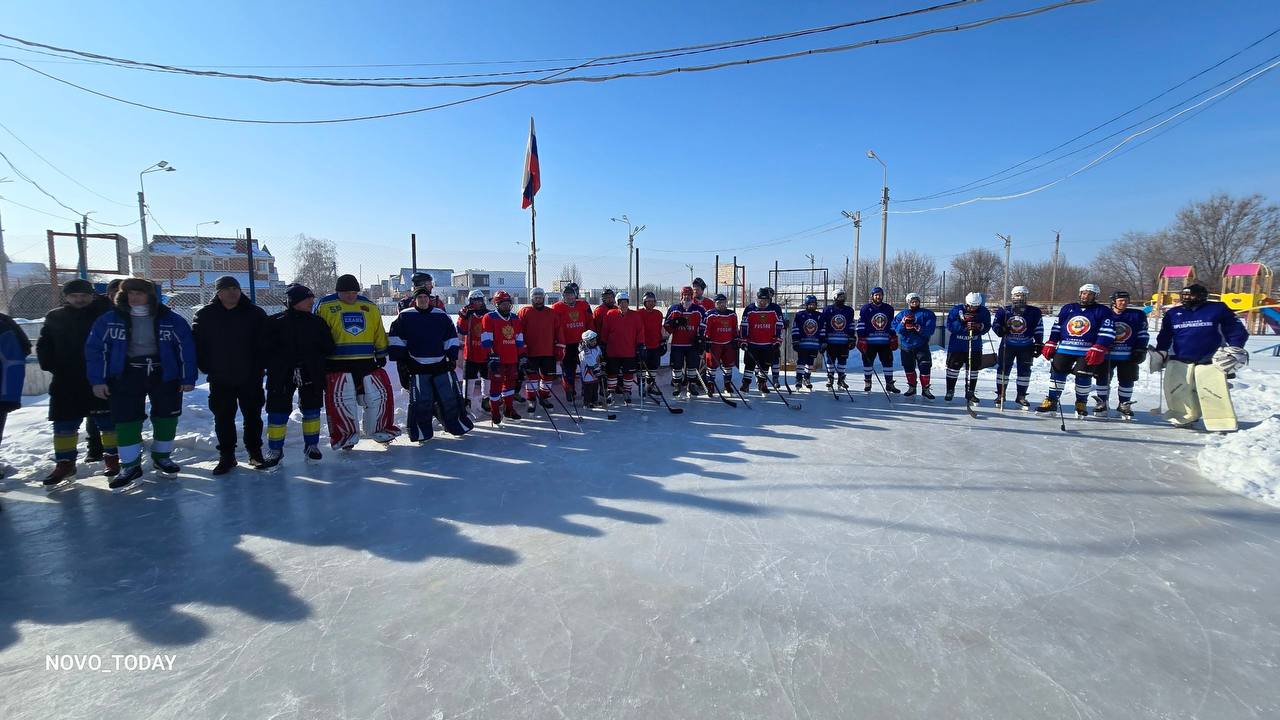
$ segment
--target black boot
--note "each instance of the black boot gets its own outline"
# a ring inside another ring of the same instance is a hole
[[[236,458],[233,456],[227,456],[225,455],[220,457],[219,461],[211,473],[215,476],[224,475],[228,473],[238,465]],[[156,460],[156,467],[164,472],[160,464]]]
[[[248,462],[253,469],[263,469],[267,464],[267,463],[263,456],[261,447],[247,450]]]

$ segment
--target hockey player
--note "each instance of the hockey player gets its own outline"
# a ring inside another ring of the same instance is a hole
[[[420,286],[415,292],[415,305],[400,312],[388,331],[389,354],[411,377],[410,403],[407,412],[409,440],[422,443],[433,437],[433,416],[451,435],[460,436],[474,428],[472,422],[464,410],[457,388],[456,367],[461,345],[456,328],[444,310],[433,306],[430,290]]]
[[[715,309],[715,303],[713,299],[705,297],[705,292],[707,288],[706,282],[700,277],[695,277],[690,284],[694,292],[693,299],[693,303],[703,309],[704,315],[711,312]]]
[[[1175,425],[1186,426],[1203,417],[1207,429],[1213,431],[1230,431],[1236,429],[1234,410],[1231,405],[1226,379],[1234,376],[1234,370],[1248,363],[1249,357],[1244,347],[1249,335],[1242,322],[1225,303],[1208,301],[1208,290],[1199,283],[1183,288],[1180,296],[1181,304],[1166,311],[1163,316],[1150,366],[1152,372],[1164,370],[1163,388],[1169,410],[1165,417]],[[1219,398],[1213,398],[1205,389],[1212,389]]]
[[[671,368],[673,396],[679,397],[686,388],[691,396],[698,396],[697,379],[700,368],[702,324],[705,311],[702,306],[694,303],[694,289],[688,285],[681,289],[681,301],[668,309],[663,327],[670,335],[671,354],[669,364]]]
[[[151,455],[153,466],[160,473],[173,477],[181,468],[170,459],[184,393],[192,391],[198,374],[193,337],[185,319],[160,303],[153,283],[139,278],[129,278],[122,283],[114,309],[97,318],[84,347],[87,374],[94,395],[110,403],[112,419],[116,428],[121,470],[108,484],[113,491],[123,492],[141,477],[141,425],[148,416],[146,403],[149,398],[153,436]]]
[[[644,330],[640,315],[629,308],[629,292],[624,291],[617,294],[617,307],[608,310],[603,319],[603,331],[600,335],[606,361],[606,374],[608,382],[606,398],[606,405],[612,404],[612,392],[622,393],[625,404],[632,404],[631,390],[639,360],[643,358],[646,347],[643,339]]]
[[[642,301],[642,307],[637,310],[643,329],[643,339],[646,350],[642,359],[641,368],[644,386],[643,391],[647,394],[657,393],[656,374],[661,365],[661,360],[666,351],[664,323],[665,318],[662,312],[656,308],[657,300],[654,292],[645,292]]]
[[[1079,288],[1079,302],[1064,305],[1052,327],[1048,341],[1044,344],[1041,355],[1051,363],[1051,387],[1048,395],[1037,409],[1037,413],[1050,413],[1057,410],[1068,374],[1075,373],[1075,410],[1078,417],[1083,418],[1088,416],[1087,400],[1093,379],[1105,361],[1108,350],[1115,337],[1112,311],[1096,302],[1100,289],[1096,284],[1088,283]]]
[[[360,438],[360,419],[362,407],[365,434],[380,443],[389,444],[400,432],[394,424],[394,399],[389,378],[385,370],[387,359],[387,339],[380,312],[375,304],[360,294],[359,282],[355,276],[346,273],[337,279],[336,292],[321,298],[314,311],[329,326],[336,350],[328,357],[325,397],[331,447],[351,450]]]
[[[406,296],[399,301],[399,311],[412,307],[416,304],[417,291],[422,288],[426,288],[431,303],[431,307],[445,310],[445,303],[434,294],[434,285],[433,278],[429,273],[419,272],[412,275],[411,279],[412,289]]]
[[[804,309],[794,315],[791,330],[791,341],[792,349],[796,354],[796,386],[812,390],[811,375],[817,357],[824,350],[822,336],[824,312],[819,310],[817,296],[809,295],[804,298]],[[828,388],[831,384],[831,367],[828,363]],[[847,358],[847,343],[845,353]]]
[[[217,278],[215,298],[196,312],[192,324],[198,366],[206,375],[209,387],[208,405],[214,416],[219,461],[211,474],[216,476],[226,474],[236,467],[236,415],[239,408],[244,444],[251,467],[261,468],[265,465],[262,450],[262,411],[265,400],[263,385],[264,361],[256,345],[267,314],[243,293],[236,278],[228,275]]]
[[[55,469],[42,481],[46,489],[53,489],[75,479],[79,429],[84,420],[101,431],[101,445],[97,450],[98,459],[104,462],[104,475],[112,477],[119,472],[119,460],[109,403],[93,396],[87,377],[84,350],[86,340],[95,321],[112,308],[106,298],[95,294],[93,286],[86,280],[76,279],[66,283],[63,289],[64,304],[46,315],[35,347],[41,369],[52,373],[52,380],[49,386],[49,419],[52,423]],[[92,440],[88,451],[93,453]]]
[[[1010,373],[1016,363],[1016,404],[1025,411],[1029,406],[1026,395],[1029,386],[1032,365],[1035,358],[1040,352],[1044,342],[1042,312],[1039,307],[1026,304],[1030,294],[1029,287],[1018,285],[1010,291],[1011,304],[997,308],[991,328],[1001,340],[998,352],[996,407],[1003,407]]]
[[[899,348],[899,340],[891,325],[894,314],[893,307],[883,302],[884,292],[881,287],[873,287],[871,291],[871,300],[860,309],[856,330],[857,347],[862,357],[864,380],[864,392],[870,392],[872,385],[872,378],[875,360],[879,360],[885,376],[885,391],[895,394],[899,392],[895,385],[893,377],[893,353]]]
[[[823,310],[820,325],[820,339],[826,350],[827,390],[833,390],[833,377],[836,384],[841,390],[848,390],[846,379],[846,367],[850,351],[856,341],[854,330],[857,324],[853,309],[846,304],[846,292],[842,289],[836,292],[833,303]],[[892,387],[891,375],[888,380]],[[891,359],[887,366],[893,365]]]
[[[595,308],[593,312],[594,328],[598,335],[602,334],[605,315],[611,310],[616,309],[616,294],[614,288],[607,287],[602,290],[601,297],[601,304]],[[598,337],[598,343],[603,344],[603,339]]]
[[[556,348],[563,345],[555,313],[546,303],[545,289],[534,287],[530,294],[531,304],[520,309],[517,315],[521,322],[526,350],[525,395],[528,406],[527,412],[531,415],[536,412],[536,402],[546,408],[552,407],[550,386],[556,375]]]
[[[937,318],[934,312],[921,306],[921,296],[913,292],[906,295],[907,308],[897,314],[893,322],[893,328],[899,339],[900,345],[900,359],[907,383],[907,389],[903,394],[905,398],[915,395],[918,374],[922,397],[931,400],[935,398],[930,389],[930,375],[932,366],[931,339],[936,329]]]
[[[705,318],[703,323],[706,346],[706,365],[710,379],[708,389],[715,390],[714,370],[719,368],[723,376],[722,389],[726,392],[730,391],[733,371],[738,365],[739,324],[737,314],[728,308],[728,298],[722,293],[715,296],[714,303],[715,307]]]
[[[464,360],[463,385],[463,402],[467,410],[471,409],[471,392],[473,383],[476,396],[481,397],[481,410],[489,412],[489,402],[484,390],[484,382],[488,377],[488,350],[482,344],[482,320],[489,311],[486,305],[483,290],[473,289],[468,296],[468,304],[460,310],[456,326],[463,343],[462,356]]]
[[[582,333],[580,341],[580,372],[583,390],[583,400],[586,408],[599,408],[603,406],[600,397],[600,386],[605,376],[601,351],[597,344],[598,334],[593,330],[587,330]]]
[[[526,363],[526,350],[521,320],[512,311],[512,298],[506,291],[499,291],[492,296],[496,309],[482,318],[482,344],[488,352],[489,403],[492,422],[496,425],[501,423],[502,416],[514,420],[521,419],[514,406],[514,397],[518,384],[518,378]]]
[[[326,361],[336,348],[328,325],[313,310],[316,300],[313,292],[306,285],[292,284],[286,290],[286,309],[271,316],[263,323],[259,342],[266,365],[267,450],[263,467],[274,467],[282,461],[288,422],[293,409],[293,398],[296,392],[301,415],[305,458],[313,462],[322,459],[319,442],[326,376]]]
[[[562,381],[567,400],[572,404],[575,400],[575,391],[582,333],[594,327],[590,304],[579,298],[579,286],[575,283],[569,283],[562,288],[562,299],[551,306],[557,318],[561,340],[556,349],[556,356],[561,365]]]
[[[949,402],[953,399],[961,367],[966,369],[966,379],[965,398],[968,405],[977,405],[979,401],[976,395],[977,376],[982,367],[983,339],[991,327],[991,315],[985,304],[985,296],[979,292],[971,292],[966,295],[964,303],[953,306],[949,312],[946,323],[950,335],[946,363],[946,393],[943,400]]]
[[[1118,396],[1117,409],[1123,418],[1133,419],[1132,396],[1141,363],[1145,360],[1149,338],[1146,312],[1128,307],[1130,292],[1116,289],[1110,296],[1115,338],[1108,351],[1107,358],[1095,377],[1095,415],[1107,416],[1110,391],[1110,379],[1114,372],[1118,382]]]
[[[744,309],[740,324],[740,336],[745,345],[746,352],[741,390],[745,392],[750,389],[750,374],[753,370],[757,380],[757,389],[763,395],[767,394],[766,372],[771,372],[773,384],[777,385],[780,368],[779,363],[779,351],[784,325],[784,315],[782,309],[774,302],[771,288],[764,287],[757,291],[755,303]]]

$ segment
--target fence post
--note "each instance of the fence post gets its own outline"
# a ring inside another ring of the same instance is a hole
[[[248,266],[249,293],[251,302],[256,303],[256,270],[254,265],[253,241],[251,228],[246,228],[246,242]]]

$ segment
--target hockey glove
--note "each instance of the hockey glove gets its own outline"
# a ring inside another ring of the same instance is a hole
[[[1239,347],[1222,347],[1213,355],[1212,363],[1225,373],[1229,375],[1239,368],[1249,363],[1249,355],[1247,351]]]
[[[1146,360],[1147,354],[1147,350],[1142,348],[1134,348],[1131,353],[1130,357],[1130,361],[1136,365],[1141,365]]]
[[[1095,343],[1086,353],[1085,358],[1085,364],[1088,366],[1100,365],[1105,361],[1107,353],[1107,347]]]
[[[377,354],[374,359],[375,363],[378,368],[385,368],[387,361],[387,357],[381,354]]]
[[[1033,355],[1042,355],[1044,348],[1044,343],[1033,343]]]
[[[1149,348],[1148,361],[1148,368],[1150,373],[1156,373],[1163,370],[1167,361],[1168,356],[1167,352],[1152,348]]]
[[[659,355],[662,356],[666,355],[668,348],[667,343],[661,342],[658,347]]]
[[[891,351],[897,351],[899,348],[899,339],[896,334],[890,336],[889,346]]]
[[[518,358],[518,362],[517,364],[519,373],[522,375],[526,374],[527,364],[528,366],[528,360],[527,356],[522,355]]]
[[[868,350],[868,341],[864,338],[859,338],[857,341],[856,346],[859,352],[864,353]]]
[[[566,346],[562,344],[557,344],[555,347],[555,362],[562,362],[565,357]]]
[[[982,324],[978,321],[974,320],[970,320],[965,323],[966,329],[971,333],[979,333],[982,329]]]
[[[500,360],[500,356],[495,352],[491,352],[487,359],[489,373],[492,375],[497,373],[501,363]]]
[[[1050,341],[1042,345],[1041,354],[1046,360],[1052,360],[1054,354],[1056,350],[1056,341]]]

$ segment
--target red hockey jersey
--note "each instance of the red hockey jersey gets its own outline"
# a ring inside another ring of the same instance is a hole
[[[521,356],[526,355],[521,320],[514,314],[504,317],[496,310],[485,315],[482,321],[482,342],[487,351],[497,352],[501,364],[516,364]]]
[[[617,309],[617,305],[607,305],[602,303],[593,310],[593,329],[599,334],[603,334],[605,316],[609,310]]]
[[[584,300],[578,299],[572,307],[562,301],[556,302],[552,307],[557,319],[561,338],[560,342],[566,344],[575,344],[580,343],[582,333],[589,329],[594,329],[594,319],[590,305]]]
[[[668,310],[664,326],[671,335],[671,345],[675,347],[686,347],[692,345],[693,341],[701,335],[701,326],[705,310],[694,302],[686,309],[682,303],[671,306]],[[678,324],[678,319],[683,319],[683,324]]]
[[[723,313],[717,310],[713,310],[705,317],[703,325],[705,338],[711,345],[725,345],[731,343],[738,337],[739,331],[738,317],[734,311],[726,309]]]
[[[664,318],[662,312],[656,308],[651,309],[642,307],[635,311],[640,315],[643,328],[643,340],[647,348],[656,349],[662,343]]]
[[[601,343],[606,345],[606,356],[612,358],[626,358],[635,357],[638,348],[643,342],[644,330],[640,314],[632,309],[624,313],[616,307],[607,311],[603,318],[603,330],[600,334]]]
[[[524,335],[525,348],[530,357],[552,357],[555,353],[555,346],[561,344],[559,326],[555,313],[552,308],[544,305],[541,309],[530,305],[520,309],[518,315]]]
[[[482,321],[485,315],[489,312],[487,308],[472,310],[469,306],[463,308],[459,313],[456,325],[459,335],[463,341],[463,358],[468,361],[475,362],[486,362],[488,355],[488,351],[482,343]]]
[[[700,298],[695,297],[693,304],[700,307],[704,310],[704,314],[708,314],[715,311],[715,302],[711,299],[704,296]]]

